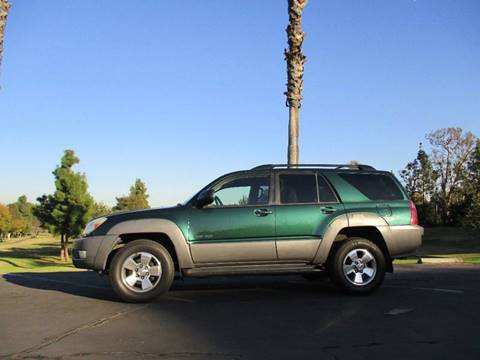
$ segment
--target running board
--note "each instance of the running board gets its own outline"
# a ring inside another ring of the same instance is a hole
[[[319,272],[323,270],[316,265],[304,264],[300,264],[267,264],[245,265],[208,266],[198,267],[183,270],[184,275],[188,277],[204,277],[211,276],[234,275],[241,275],[280,274],[293,274],[304,273]]]

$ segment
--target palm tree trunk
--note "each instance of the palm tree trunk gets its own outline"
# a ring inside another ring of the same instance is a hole
[[[8,0],[0,0],[0,65],[1,65],[3,54],[4,37],[6,24],[8,13],[10,6],[8,2]]]
[[[306,57],[302,54],[301,49],[305,35],[301,28],[302,12],[307,3],[307,0],[288,0],[289,25],[286,30],[288,38],[289,49],[284,51],[285,57],[287,64],[287,90],[285,93],[287,99],[286,103],[289,108],[289,126],[288,149],[288,165],[297,165],[299,162],[299,148],[298,144],[299,128],[299,110],[301,106],[303,83],[304,64]]]
[[[298,145],[299,127],[299,105],[289,105],[289,126],[288,149],[288,165],[297,165],[299,162],[299,149]]]

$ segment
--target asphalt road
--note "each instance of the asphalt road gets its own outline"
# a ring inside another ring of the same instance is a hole
[[[340,294],[327,282],[313,283],[296,276],[264,277],[244,277],[177,280],[168,295],[150,304],[126,304],[117,301],[109,286],[108,279],[89,272],[34,274],[4,274],[0,280],[0,357],[36,359],[194,359],[381,359],[480,359],[480,266],[457,265],[453,266],[405,265],[396,267],[396,272],[388,277],[383,287],[377,292],[368,296],[353,297]]]

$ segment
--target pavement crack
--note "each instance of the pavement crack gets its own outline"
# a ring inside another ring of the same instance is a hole
[[[121,311],[99,319],[94,320],[90,322],[66,331],[56,336],[51,337],[47,338],[41,343],[11,355],[6,356],[5,358],[18,359],[23,359],[27,357],[32,353],[40,350],[51,345],[59,342],[67,337],[74,335],[81,331],[89,329],[101,327],[102,326],[126,315],[139,311],[150,305],[148,304],[141,306],[133,309]]]
[[[420,340],[415,342],[418,344],[422,344],[433,345],[439,344],[439,341],[433,340]]]
[[[369,347],[382,346],[383,344],[384,343],[375,342],[371,342],[369,343],[359,344],[355,344],[350,347],[355,348]]]

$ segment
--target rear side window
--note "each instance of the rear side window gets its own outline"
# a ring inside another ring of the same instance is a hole
[[[317,193],[316,176],[315,174],[282,174],[279,176],[280,182],[280,191],[281,203],[285,204],[306,203],[317,203],[318,199]]]
[[[398,186],[390,176],[383,174],[373,174],[351,173],[337,173],[340,177],[348,182],[368,198],[372,200],[403,200],[403,195]]]
[[[337,202],[337,199],[335,195],[330,187],[322,176],[318,175],[317,180],[318,182],[319,200],[320,203],[330,203]]]

